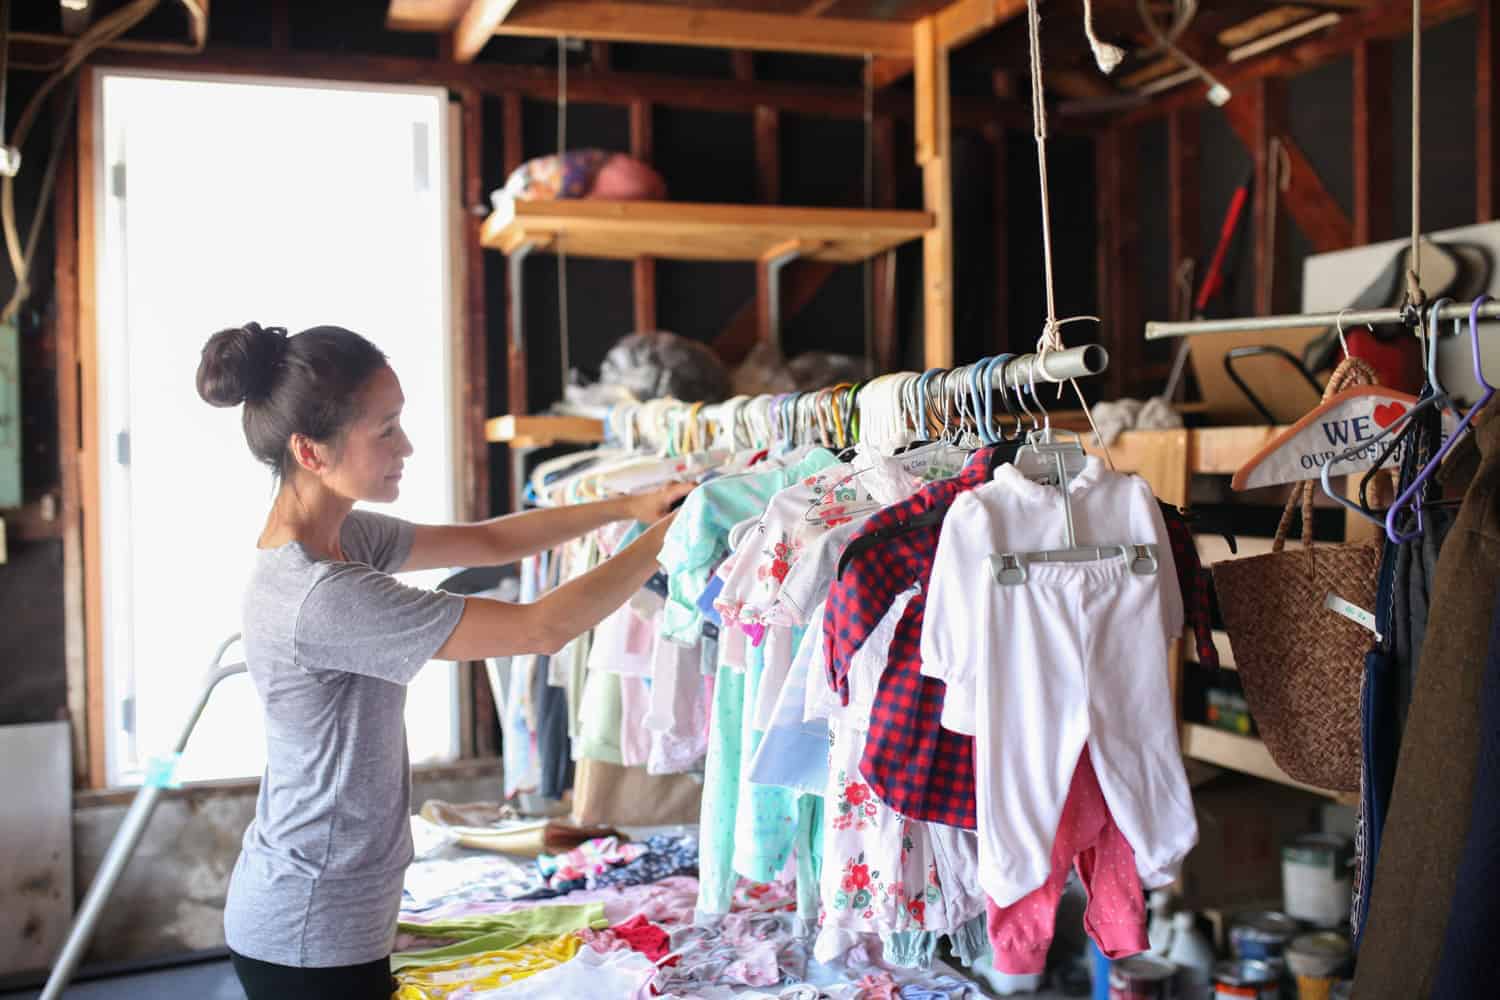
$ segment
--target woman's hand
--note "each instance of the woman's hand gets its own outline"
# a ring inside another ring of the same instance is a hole
[[[696,487],[693,483],[670,483],[657,489],[628,497],[625,502],[629,516],[639,521],[649,524],[659,520],[669,514],[673,505],[686,496]]]

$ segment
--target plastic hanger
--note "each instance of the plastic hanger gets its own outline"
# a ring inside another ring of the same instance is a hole
[[[1415,531],[1404,534],[1398,526],[1404,509],[1418,498],[1423,487],[1470,426],[1475,416],[1495,395],[1495,387],[1487,382],[1484,377],[1478,326],[1478,313],[1481,306],[1490,300],[1489,295],[1480,295],[1470,308],[1469,329],[1473,363],[1476,380],[1483,390],[1479,401],[1465,412],[1454,431],[1408,487],[1395,499],[1385,519],[1387,538],[1394,543],[1408,542],[1421,534],[1420,518]]]
[[[1394,451],[1400,447],[1405,432],[1416,425],[1412,422],[1417,415],[1436,406],[1441,408],[1447,404],[1448,398],[1431,374],[1435,370],[1438,335],[1438,314],[1442,307],[1452,300],[1440,297],[1431,306],[1429,314],[1427,349],[1424,353],[1429,374],[1427,380],[1431,391],[1412,405],[1395,421],[1370,440],[1352,446],[1323,464],[1319,474],[1321,488],[1326,495],[1340,505],[1368,521],[1384,526],[1386,522],[1386,511],[1376,512],[1365,500],[1366,486],[1370,479],[1381,470]],[[1362,451],[1375,447],[1388,438],[1395,438],[1381,452],[1361,483],[1361,499],[1358,503],[1334,490],[1331,483],[1331,471],[1334,466],[1353,457]]]

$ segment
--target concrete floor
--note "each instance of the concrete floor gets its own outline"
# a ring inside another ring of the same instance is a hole
[[[73,984],[63,993],[66,1000],[162,1000],[166,998],[193,998],[197,1000],[245,1000],[245,995],[228,959],[218,959],[128,975],[96,979]],[[40,989],[0,992],[0,1000],[35,1000],[40,994]]]

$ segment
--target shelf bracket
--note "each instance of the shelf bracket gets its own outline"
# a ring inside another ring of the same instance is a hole
[[[525,340],[523,330],[524,310],[524,285],[523,281],[524,263],[530,254],[544,244],[540,241],[533,239],[525,239],[518,244],[507,253],[507,259],[511,332],[511,349],[517,353],[523,352]]]
[[[790,240],[767,251],[760,260],[763,265],[765,324],[764,335],[779,354],[782,348],[781,325],[782,316],[780,288],[782,270],[790,263],[804,256],[810,249],[804,241]]]

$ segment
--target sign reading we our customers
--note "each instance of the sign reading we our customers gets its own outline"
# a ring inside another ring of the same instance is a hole
[[[1339,393],[1284,431],[1239,469],[1231,483],[1237,491],[1320,478],[1324,466],[1333,463],[1329,475],[1343,475],[1364,471],[1375,465],[1390,443],[1390,431],[1417,403],[1416,396],[1377,386],[1358,386]],[[1399,448],[1389,454],[1384,465],[1393,465],[1401,459]]]

